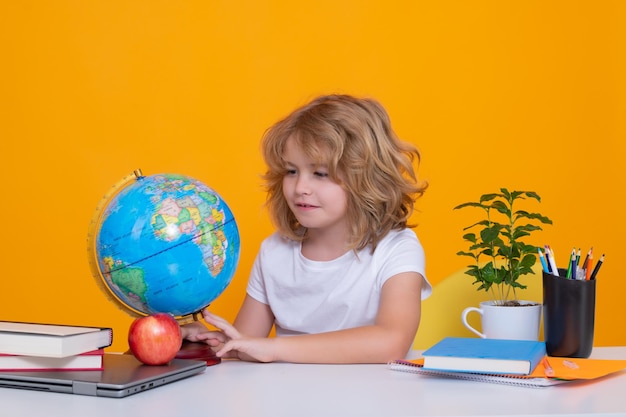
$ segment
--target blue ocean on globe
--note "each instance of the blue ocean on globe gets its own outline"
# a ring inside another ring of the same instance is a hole
[[[199,312],[217,298],[231,282],[239,260],[240,248],[240,238],[236,222],[230,208],[214,190],[190,177],[174,174],[157,174],[148,176],[139,176],[110,200],[102,210],[100,223],[95,232],[95,254],[100,277],[108,290],[112,292],[116,299],[132,311],[147,315],[159,312],[167,312],[179,317]]]

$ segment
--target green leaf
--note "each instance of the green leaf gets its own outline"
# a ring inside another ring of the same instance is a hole
[[[523,237],[531,235],[530,234],[530,233],[524,230],[517,229],[514,233],[514,234],[509,237],[512,240],[517,240]]]
[[[522,198],[524,197],[520,197],[526,192],[522,191],[514,191],[510,193],[510,196],[509,201],[514,201],[518,199],[518,198]]]
[[[520,263],[520,265],[524,267],[531,268],[536,262],[536,255],[534,254],[526,254],[522,259]]]
[[[498,250],[498,255],[506,258],[510,257],[511,253],[511,248],[510,246],[502,245]]]
[[[501,191],[503,198],[509,200],[511,199],[511,195],[507,188],[500,188],[500,193]]]
[[[480,273],[478,269],[473,269],[472,270],[470,266],[468,270],[464,273],[470,276],[472,276],[476,278],[479,277],[479,273]]]
[[[547,217],[542,215],[538,213],[531,213],[521,210],[519,210],[515,212],[514,216],[516,221],[522,218],[537,220],[545,224],[552,224],[552,220]]]
[[[487,201],[490,201],[497,198],[501,198],[503,196],[500,194],[494,193],[491,193],[487,194],[483,194],[480,198],[480,202],[483,203]]]
[[[488,244],[493,242],[497,240],[499,236],[501,227],[497,225],[492,227],[484,229],[480,232],[480,236],[483,242],[484,242]]]
[[[484,226],[488,227],[491,223],[487,220],[482,220],[482,221],[475,223],[470,226],[464,228],[463,230],[467,230],[477,226]]]
[[[461,209],[467,207],[476,207],[485,209],[487,208],[483,205],[479,203],[473,202],[468,202],[459,205],[453,208],[454,210]]]
[[[507,217],[510,216],[511,212],[510,208],[507,204],[501,201],[494,201],[491,207],[501,213],[507,216]]]
[[[516,281],[510,284],[513,288],[524,289],[528,288],[527,287],[526,285],[523,285]]]
[[[477,241],[477,239],[475,233],[468,233],[464,235],[463,234],[463,239],[472,243],[476,243]]]
[[[539,202],[541,202],[541,200],[540,196],[536,193],[532,191],[525,191],[524,193],[527,197],[532,198],[533,198]]]

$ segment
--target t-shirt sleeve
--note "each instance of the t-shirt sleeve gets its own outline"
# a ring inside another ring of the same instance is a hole
[[[264,282],[262,274],[261,262],[261,252],[259,252],[254,262],[248,282],[247,287],[247,294],[256,300],[264,304],[268,304],[268,300],[267,296]]]
[[[379,276],[379,285],[382,286],[390,278],[398,274],[405,272],[418,272],[424,279],[424,283],[422,287],[422,299],[427,298],[432,292],[432,287],[426,277],[425,268],[425,255],[424,250],[419,240],[412,229],[406,229],[389,239],[384,246],[377,248],[377,251],[381,250],[379,257],[381,264]]]
[[[246,291],[249,296],[262,303],[268,305],[269,301],[265,280],[266,278],[263,273],[264,269],[269,265],[264,265],[264,263],[272,262],[272,259],[275,258],[280,241],[279,236],[275,233],[266,238],[261,244],[253,265],[249,278]]]

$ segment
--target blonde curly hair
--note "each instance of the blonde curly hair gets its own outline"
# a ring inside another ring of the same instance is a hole
[[[415,226],[407,223],[414,209],[414,204],[427,188],[428,184],[417,178],[413,163],[419,164],[420,154],[416,147],[399,139],[392,129],[389,117],[382,105],[373,99],[362,99],[347,95],[324,95],[299,108],[269,128],[262,138],[262,152],[268,169],[263,176],[267,193],[266,205],[272,221],[280,233],[293,240],[304,240],[307,234],[290,209],[283,195],[283,178],[287,171],[283,156],[287,139],[292,138],[300,149],[315,162],[327,166],[330,178],[342,186],[347,194],[347,216],[351,220],[349,248],[360,250],[370,245],[373,251],[381,239],[391,230]]]

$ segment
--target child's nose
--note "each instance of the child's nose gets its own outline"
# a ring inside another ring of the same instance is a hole
[[[311,191],[310,182],[305,176],[299,176],[297,181],[296,184],[296,192],[299,194],[310,194]]]

